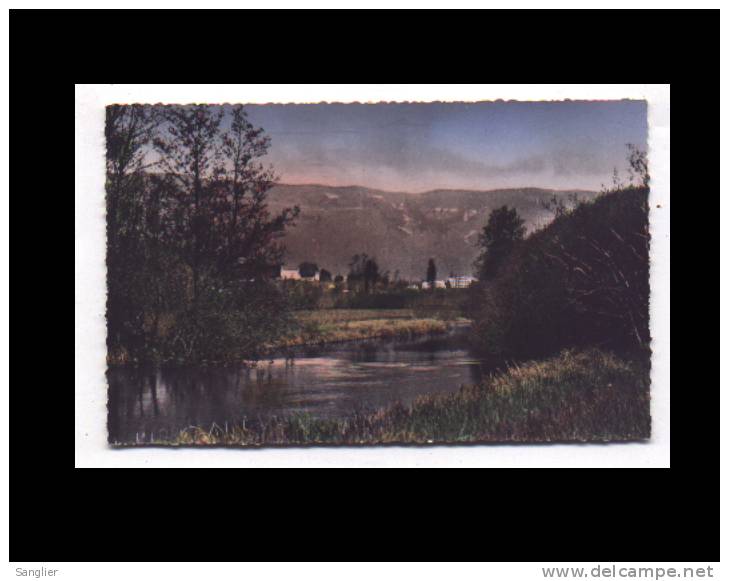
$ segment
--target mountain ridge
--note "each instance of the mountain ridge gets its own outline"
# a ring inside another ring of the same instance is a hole
[[[305,261],[313,262],[335,274],[346,274],[353,254],[365,253],[376,258],[382,271],[416,281],[424,277],[428,259],[435,258],[439,278],[454,274],[471,274],[473,263],[479,252],[475,243],[492,210],[503,205],[515,207],[523,219],[529,232],[549,222],[553,214],[542,205],[554,196],[566,202],[575,194],[581,199],[592,199],[599,193],[588,190],[560,190],[532,187],[482,190],[436,189],[419,192],[395,192],[357,185],[341,186],[278,183],[268,191],[268,204],[273,212],[296,204],[302,209],[296,225],[288,229],[282,240],[286,248],[286,264],[293,266]]]

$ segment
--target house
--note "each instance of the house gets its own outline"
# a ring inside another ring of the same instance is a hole
[[[475,277],[469,276],[455,276],[447,278],[451,288],[467,288],[477,280]]]
[[[299,280],[302,278],[299,272],[299,268],[292,268],[282,267],[280,273],[280,278],[283,280]]]
[[[433,288],[447,288],[446,282],[443,280],[436,280],[433,284]],[[423,281],[421,285],[422,289],[426,290],[431,288],[431,283],[427,281]]]
[[[282,267],[280,271],[280,278],[283,280],[303,280],[311,282],[312,281],[320,281],[320,274],[318,270],[313,276],[309,277],[305,277],[301,275],[298,267]]]

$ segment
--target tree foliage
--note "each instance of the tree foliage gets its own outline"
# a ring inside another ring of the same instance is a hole
[[[526,232],[523,221],[519,216],[516,209],[503,206],[492,211],[487,222],[479,236],[478,243],[481,249],[481,253],[475,264],[480,280],[489,280],[495,276],[506,260],[517,242],[523,239]]]
[[[494,278],[475,287],[474,331],[482,347],[489,353],[503,357],[536,357],[555,352],[564,347],[596,345],[626,352],[639,352],[649,347],[649,246],[647,188],[633,186],[607,192],[592,202],[582,204],[515,246],[510,258]]]
[[[430,258],[428,262],[426,274],[426,279],[432,289],[434,286],[434,284],[437,278],[437,272],[435,262],[433,258]]]
[[[350,263],[350,269],[347,280],[350,288],[362,288],[366,294],[375,287],[380,278],[380,270],[375,258],[371,258],[366,254],[356,254]]]
[[[241,107],[232,108],[229,126],[224,126],[222,109],[205,106],[112,106],[107,109],[107,119],[108,309],[110,351],[123,350],[133,359],[177,359],[186,361],[205,359],[241,359],[258,355],[265,344],[287,327],[287,310],[281,293],[266,280],[275,264],[280,262],[283,250],[279,239],[298,214],[298,208],[288,208],[273,216],[266,203],[266,195],[276,176],[258,160],[267,152],[270,142],[261,129],[252,126]]]
[[[319,270],[319,266],[315,263],[307,262],[302,262],[299,266],[299,272],[300,276],[306,278],[310,278],[314,277]]]

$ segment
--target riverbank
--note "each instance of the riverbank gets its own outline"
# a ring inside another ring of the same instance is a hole
[[[314,345],[372,339],[401,339],[423,335],[446,333],[456,327],[468,324],[466,319],[445,320],[433,317],[418,317],[412,309],[329,309],[325,310],[301,311],[295,315],[298,327],[297,334],[281,341],[274,348],[285,348],[306,345]]]
[[[596,350],[580,352],[568,351],[550,359],[526,362],[489,378],[478,385],[465,386],[453,394],[440,394],[419,398],[410,408],[397,404],[369,414],[358,414],[343,420],[319,420],[303,415],[271,419],[264,423],[244,422],[236,426],[206,430],[194,427],[183,430],[172,440],[159,443],[182,445],[228,445],[251,446],[278,445],[432,443],[603,441],[632,441],[650,438],[650,417],[649,370],[647,365],[624,361],[611,354]]]
[[[294,327],[288,336],[266,346],[266,355],[284,352],[294,347],[323,345],[343,342],[376,339],[406,339],[420,336],[444,334],[458,327],[470,325],[470,320],[459,317],[425,316],[418,314],[412,309],[322,309],[298,311],[294,314]],[[126,349],[118,348],[107,353],[107,362],[109,366],[119,366],[139,363],[132,359]],[[183,363],[185,361],[163,361],[168,364]],[[202,362],[206,365],[214,360]]]

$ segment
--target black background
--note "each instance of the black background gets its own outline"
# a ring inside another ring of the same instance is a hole
[[[15,561],[279,561],[308,560],[621,561],[719,561],[718,405],[713,334],[714,307],[708,312],[709,275],[715,268],[714,176],[718,114],[718,11],[619,11],[485,12],[477,16],[408,14],[312,17],[279,13],[201,13],[90,11],[11,11],[11,111],[13,239],[13,360],[10,438],[10,560]],[[583,81],[672,83],[673,209],[678,241],[673,246],[673,335],[671,469],[490,470],[364,473],[308,471],[119,470],[74,468],[70,256],[73,151],[69,93],[73,82],[266,82],[272,80],[296,81],[457,82]]]

